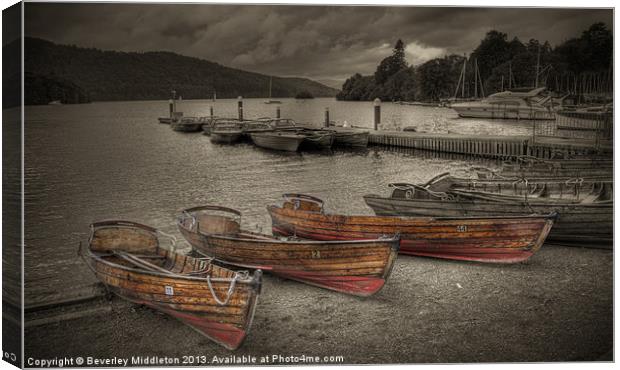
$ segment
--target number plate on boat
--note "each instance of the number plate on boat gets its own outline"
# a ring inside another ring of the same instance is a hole
[[[458,225],[457,228],[457,232],[467,232],[467,226],[465,225]]]
[[[313,250],[312,253],[312,258],[321,258],[320,253],[321,252],[317,250]]]
[[[174,290],[172,286],[165,286],[165,293],[166,295],[170,295],[170,296],[174,295]]]

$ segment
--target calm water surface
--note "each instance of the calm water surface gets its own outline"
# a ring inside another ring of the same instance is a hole
[[[264,206],[279,201],[284,192],[303,192],[322,197],[330,211],[371,214],[361,196],[368,193],[387,193],[387,183],[398,181],[422,182],[441,172],[464,170],[472,163],[459,159],[437,158],[427,153],[396,152],[375,148],[360,151],[338,150],[331,152],[278,153],[260,149],[250,144],[228,146],[212,144],[205,135],[173,132],[168,125],[157,124],[157,117],[168,115],[167,101],[98,103],[80,105],[27,107],[25,111],[26,254],[26,305],[81,294],[96,280],[76,254],[79,242],[86,243],[90,222],[105,219],[126,219],[145,223],[182,238],[176,229],[175,218],[181,208],[209,203],[228,206],[243,211],[243,226],[268,232],[271,222]],[[528,122],[459,119],[452,110],[444,108],[404,106],[387,103],[383,105],[383,130],[416,125],[418,131],[487,134],[527,135],[531,128]],[[338,102],[332,99],[285,100],[281,106],[282,116],[318,125],[323,121],[325,107],[329,107],[331,120],[366,127],[372,127],[372,102]],[[216,116],[236,116],[236,100],[182,101],[177,108],[188,116],[206,116],[213,105]],[[262,99],[245,99],[245,118],[275,116],[276,105],[265,105]],[[180,243],[181,250],[190,250],[188,245]]]

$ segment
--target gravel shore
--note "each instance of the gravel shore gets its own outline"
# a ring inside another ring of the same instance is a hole
[[[26,330],[26,359],[63,357],[130,358],[134,356],[156,356],[182,359],[186,356],[205,356],[197,360],[215,366],[214,355],[222,361],[228,356],[255,356],[259,364],[261,356],[281,356],[268,364],[290,364],[304,356],[318,356],[321,363],[339,363],[342,355],[343,363],[444,363],[552,361],[612,361],[613,345],[613,251],[573,248],[546,245],[526,263],[511,265],[491,265],[399,256],[389,281],[381,292],[370,298],[357,298],[266,275],[253,326],[241,349],[231,352],[214,344],[174,319],[147,308],[117,299],[92,302],[82,309],[91,309],[93,314],[76,319],[29,326]]]

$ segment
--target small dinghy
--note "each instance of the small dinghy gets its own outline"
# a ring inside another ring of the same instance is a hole
[[[178,221],[179,230],[197,252],[229,264],[254,269],[259,268],[285,278],[328,289],[359,296],[369,296],[378,292],[384,285],[390,274],[399,249],[399,238],[395,236],[386,236],[375,239],[352,241],[312,241],[295,239],[289,240],[243,230],[240,225],[240,212],[229,208],[217,206],[200,206],[184,210]]]
[[[166,235],[151,227],[134,222],[113,220],[93,223],[87,250],[83,251],[80,243],[80,255],[99,280],[112,292],[123,298],[136,303],[145,305],[173,316],[215,342],[229,349],[236,349],[241,345],[251,326],[257,301],[261,289],[262,273],[259,269],[251,276],[246,272],[236,272],[216,265],[209,259],[192,257],[175,253],[161,246],[158,235]]]

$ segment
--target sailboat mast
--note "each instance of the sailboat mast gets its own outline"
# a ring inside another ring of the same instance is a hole
[[[537,89],[539,82],[539,78],[540,60],[540,45],[538,45],[537,61],[536,70],[535,86]]]
[[[474,96],[477,100],[478,96],[478,73],[477,58],[475,58],[474,63]]]
[[[269,99],[271,99],[272,95],[272,76],[270,76],[269,92]]]
[[[465,58],[463,68],[463,79],[462,94],[462,98],[465,98],[465,90],[466,72],[466,68],[467,58],[465,54],[464,53]]]

